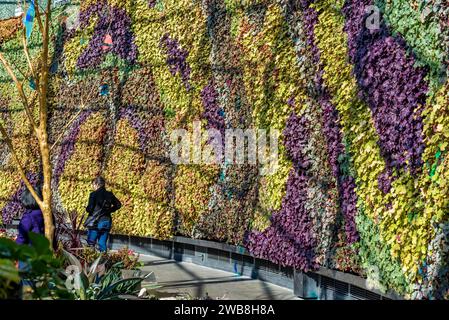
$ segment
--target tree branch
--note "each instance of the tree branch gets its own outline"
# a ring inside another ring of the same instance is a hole
[[[41,90],[39,100],[40,127],[39,127],[42,132],[46,132],[47,128],[47,111],[48,107],[46,98],[47,96],[49,68],[48,67],[49,43],[49,30],[51,15],[51,0],[47,0],[47,10],[45,14],[46,18],[43,36],[43,48],[41,57],[42,57],[41,61],[42,65],[41,68],[42,72],[40,74],[41,78],[39,90]]]
[[[36,76],[33,65],[32,64],[28,49],[26,37],[25,31],[23,28],[22,42],[23,40],[24,51],[29,67],[32,74],[33,78],[36,78]]]
[[[40,96],[40,90],[38,90],[40,81],[39,82],[39,78],[34,69],[30,56],[25,33],[25,30],[23,30],[23,34],[22,39],[24,47],[23,49],[28,63],[31,74],[32,77],[35,82],[36,86],[36,91],[38,96]],[[34,104],[34,102],[32,102],[31,105],[32,107]]]
[[[44,35],[44,29],[43,24],[41,19],[39,6],[37,2],[37,1],[34,2],[35,14],[36,18],[38,22],[39,29],[42,35],[43,33]]]
[[[25,80],[27,77],[27,75],[23,72],[22,71],[14,62],[15,61],[11,61],[11,66],[12,64],[11,68],[14,67],[16,71],[17,70],[20,74]]]
[[[50,149],[50,151],[53,150],[53,149],[56,145],[62,138],[64,136],[65,132],[70,125],[75,121],[77,116],[84,110],[82,109],[80,109],[72,118],[62,130],[59,136],[55,141]]]
[[[6,130],[3,125],[3,124],[0,123],[0,131],[4,137],[5,140],[7,145],[11,152],[16,163],[17,168],[22,179],[24,183],[38,204],[40,205],[43,203],[42,200],[37,194],[30,182],[26,176],[25,172],[16,152],[14,148],[11,140]]]
[[[64,136],[65,132],[69,126],[73,123],[82,111],[84,110],[85,106],[83,97],[81,95],[81,107],[80,109],[72,118],[63,129],[58,137],[53,144],[50,150],[54,150],[53,149],[56,145],[62,138]],[[95,89],[95,87],[91,87],[91,89],[89,92],[87,99],[87,101],[90,101],[90,99],[92,96]]]
[[[20,83],[12,70],[12,69],[7,61],[4,57],[2,53],[0,51],[0,61],[3,65],[7,72],[10,76],[18,89],[19,95],[25,108],[26,113],[29,120],[33,128],[36,135],[37,137],[38,135],[38,128],[34,120],[32,112],[29,106],[28,101],[24,92],[22,84]]]

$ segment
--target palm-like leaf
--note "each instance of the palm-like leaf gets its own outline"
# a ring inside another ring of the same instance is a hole
[[[98,274],[98,270],[99,264],[101,260],[102,256],[99,256],[93,263],[90,268],[87,274],[88,280],[89,278],[89,283],[93,283],[95,281],[96,277]]]
[[[83,272],[83,268],[81,263],[79,260],[79,259],[69,252],[63,249],[63,253],[64,255],[68,260],[70,264],[75,266],[78,267],[80,272]]]
[[[113,283],[100,292],[97,297],[98,300],[104,300],[116,298],[118,295],[129,294],[135,293],[137,289],[139,284],[145,279],[139,277],[138,278],[134,278],[122,279]]]
[[[100,283],[96,284],[95,282],[100,273],[104,271],[104,264],[100,264],[102,256],[98,257],[92,264],[90,267],[86,266],[83,268],[81,263],[78,258],[71,253],[63,249],[64,256],[68,259],[69,263],[79,268],[79,272],[75,274],[75,280],[79,287],[77,290],[77,294],[81,300],[91,299],[102,300],[108,300],[117,298],[119,295],[134,294],[138,289],[140,284],[145,280],[153,276],[153,272],[148,273],[143,277],[135,277],[126,279],[122,279],[121,273],[121,269],[123,266],[123,262],[115,263],[107,273],[101,277]],[[159,288],[159,286],[153,284],[150,285],[151,289]]]

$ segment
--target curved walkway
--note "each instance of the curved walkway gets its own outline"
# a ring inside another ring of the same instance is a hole
[[[207,296],[213,299],[238,300],[299,300],[291,290],[259,280],[253,279],[235,274],[198,265],[186,262],[180,262],[153,256],[141,255],[140,258],[144,265],[141,269],[147,272],[153,271],[156,277],[157,283],[163,287],[157,290],[159,294],[160,298],[187,295],[194,298],[203,298]]]

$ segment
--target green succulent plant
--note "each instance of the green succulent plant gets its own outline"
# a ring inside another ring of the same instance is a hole
[[[70,267],[66,269],[67,277],[66,286],[75,296],[79,300],[107,300],[120,299],[120,296],[127,295],[134,295],[138,293],[141,283],[152,275],[152,272],[142,277],[136,277],[123,279],[121,273],[123,266],[123,261],[116,263],[108,270],[106,268],[106,263],[101,263],[102,256],[98,257],[90,266],[87,264],[83,267],[79,259],[67,251],[62,251],[70,264]],[[161,287],[155,284],[145,287],[148,289],[155,289]]]

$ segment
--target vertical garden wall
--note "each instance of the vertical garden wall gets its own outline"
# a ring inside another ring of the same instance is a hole
[[[449,159],[447,153],[449,138],[449,84],[447,80],[449,60],[449,5],[448,1],[412,0],[408,1],[342,0],[242,0],[86,0],[77,5],[57,7],[54,16],[51,79],[51,137],[53,149],[55,208],[58,212],[83,212],[90,190],[90,181],[98,174],[104,175],[124,206],[114,217],[114,232],[118,233],[167,239],[176,234],[231,243],[247,247],[255,256],[306,271],[323,266],[367,276],[383,289],[410,296],[419,292],[429,297],[448,298],[448,251]],[[230,128],[280,130],[279,163],[273,175],[259,175],[261,165],[208,164],[176,165],[170,161],[170,133],[175,129],[193,130],[194,121],[202,122],[202,130],[215,129],[221,132]],[[2,68],[0,74],[0,118],[6,125],[33,181],[39,178],[38,148],[31,142],[31,132],[13,86]],[[7,223],[24,212],[17,198],[24,190],[6,146],[0,142],[0,199],[1,221]],[[0,43],[2,52],[20,67],[26,63],[20,49],[21,41],[16,32],[21,19],[0,21]],[[38,33],[31,37],[31,54],[39,48]],[[376,21],[376,7],[379,11],[379,23],[374,29],[366,21]]]

